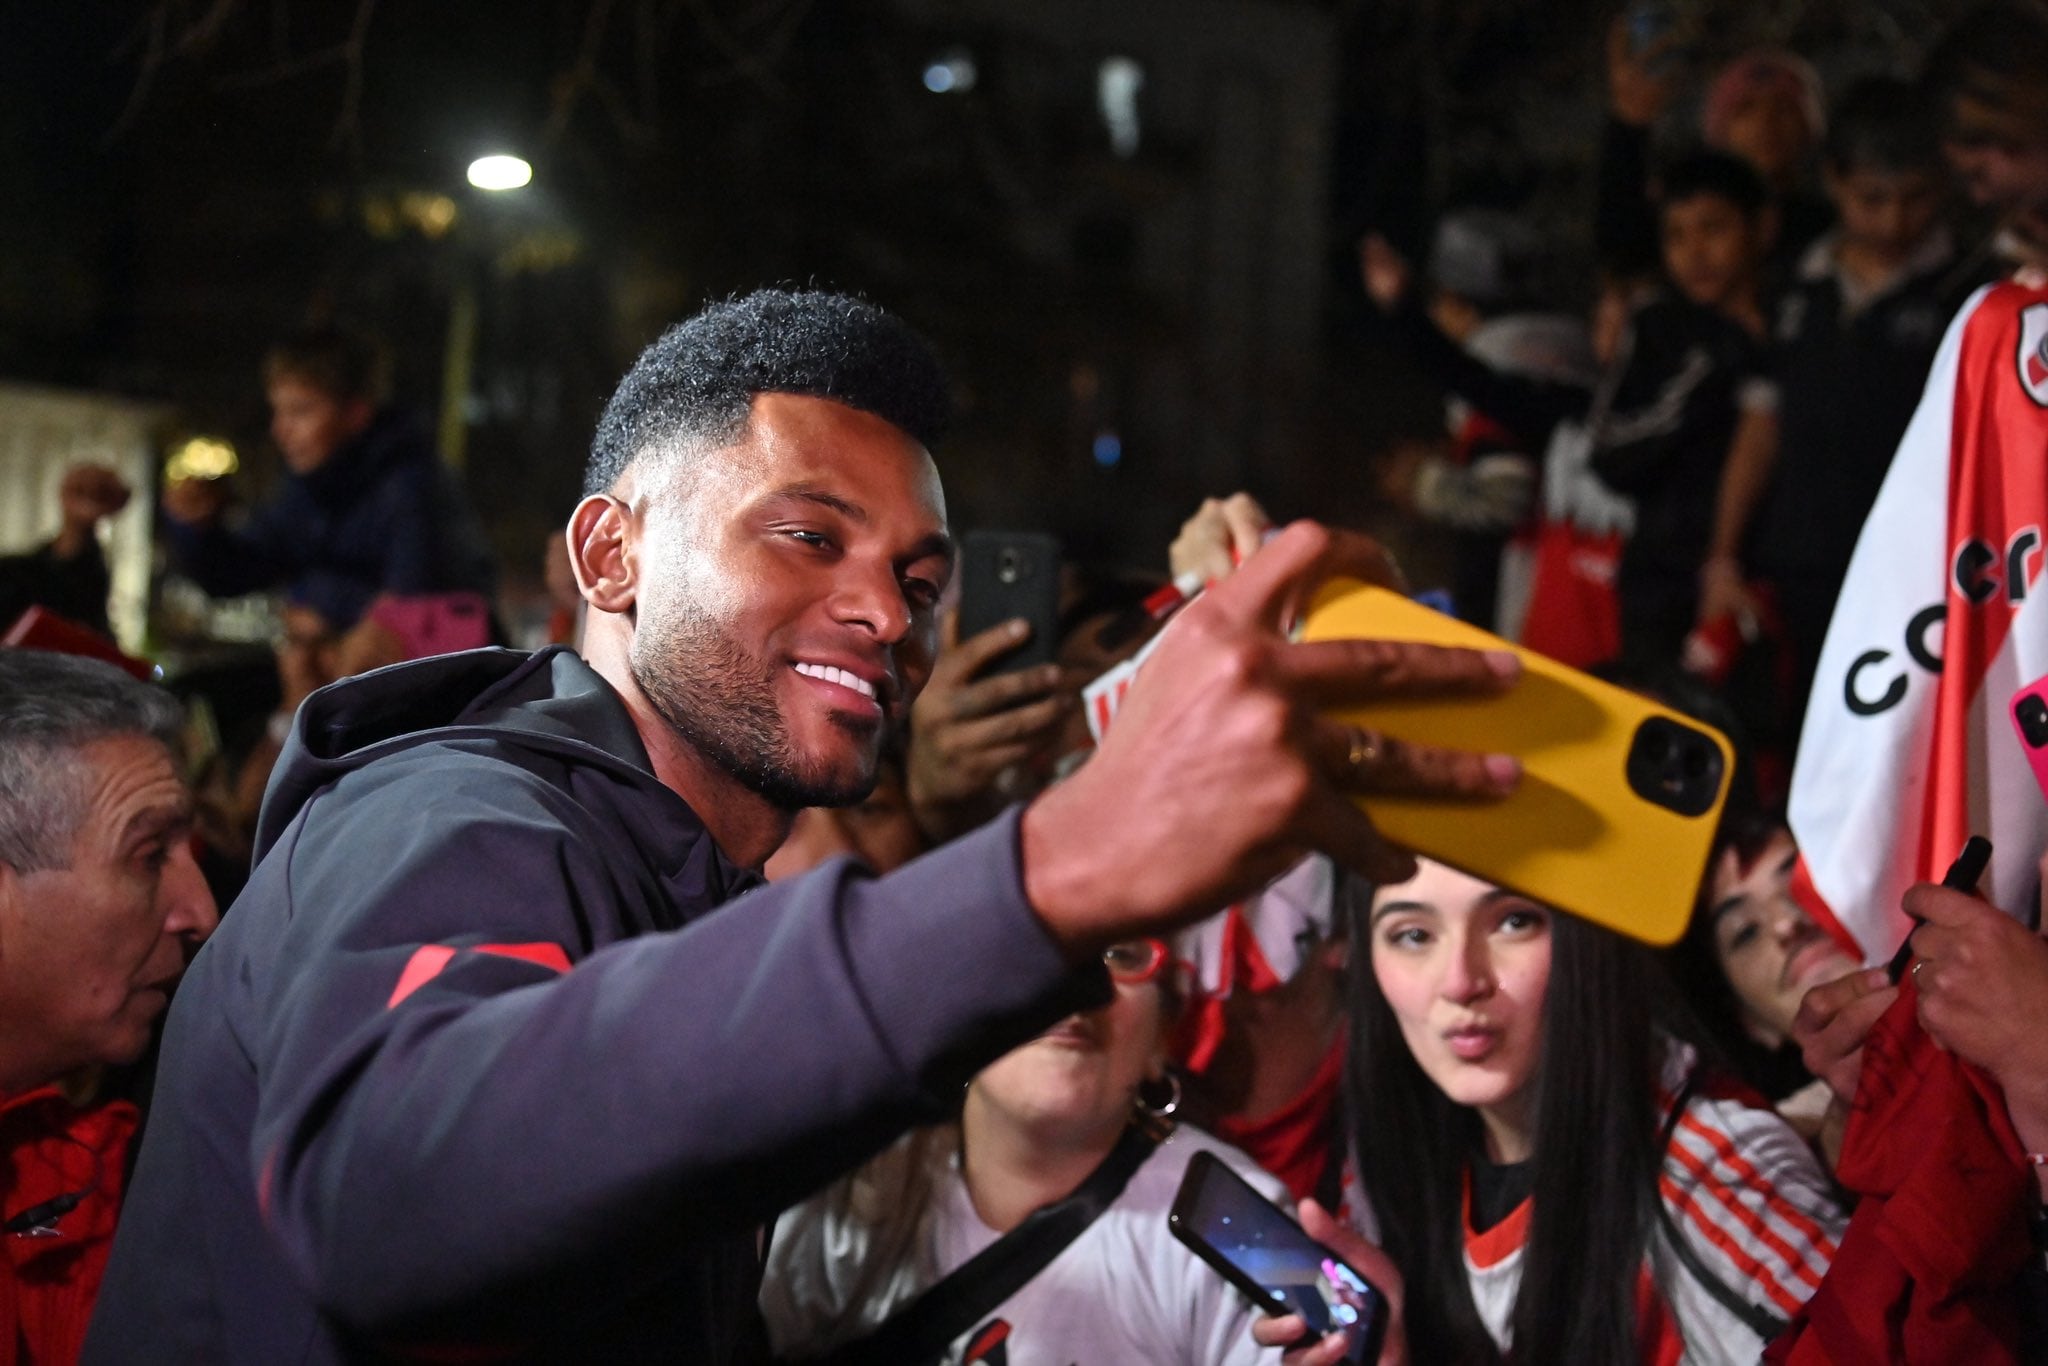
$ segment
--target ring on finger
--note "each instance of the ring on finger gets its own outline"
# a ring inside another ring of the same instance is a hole
[[[1379,736],[1370,730],[1355,727],[1351,730],[1347,764],[1354,773],[1360,773],[1377,762],[1384,750]]]
[[[1922,970],[1930,964],[1930,959],[1923,958],[1916,961],[1911,970],[1911,974],[1916,984],[1919,982]]]

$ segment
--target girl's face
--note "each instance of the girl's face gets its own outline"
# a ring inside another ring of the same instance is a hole
[[[1119,1131],[1130,1116],[1133,1097],[1142,1081],[1162,1071],[1165,1061],[1165,1012],[1160,985],[1154,981],[1116,983],[1113,1002],[1096,1010],[1072,1015],[1036,1039],[1008,1053],[979,1073],[969,1087],[969,1102],[988,1119],[1030,1132],[1038,1142],[1087,1146]]]
[[[1735,995],[1745,1030],[1765,1047],[1777,1047],[1788,1038],[1792,1022],[1806,991],[1856,971],[1858,964],[1807,916],[1790,894],[1790,879],[1798,854],[1789,832],[1780,832],[1746,865],[1734,849],[1724,850],[1713,866],[1709,903],[1716,957]]]
[[[1524,1136],[1542,1051],[1542,1013],[1551,963],[1551,912],[1528,899],[1424,859],[1415,879],[1377,890],[1371,920],[1371,968],[1414,1057],[1426,1075],[1455,1103],[1480,1110],[1498,1147],[1502,1129]],[[1512,1161],[1518,1154],[1503,1151],[1496,1155]]]

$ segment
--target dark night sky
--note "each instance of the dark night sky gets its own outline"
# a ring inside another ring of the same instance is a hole
[[[1447,4],[1094,0],[648,0],[381,4],[370,11],[353,105],[347,63],[307,61],[345,41],[360,10],[344,0],[76,0],[61,4],[6,0],[0,17],[0,377],[172,399],[194,429],[223,430],[260,449],[262,413],[254,366],[268,338],[297,322],[333,313],[381,330],[395,346],[404,395],[429,412],[438,401],[450,304],[465,275],[480,297],[477,368],[468,406],[471,485],[509,550],[560,519],[597,406],[638,345],[703,299],[769,281],[813,280],[868,292],[931,333],[958,378],[964,416],[942,457],[958,521],[1039,522],[1064,531],[1077,546],[1152,562],[1195,498],[1244,482],[1283,511],[1362,519],[1372,511],[1364,461],[1397,434],[1426,429],[1435,409],[1363,332],[1347,244],[1368,219],[1418,241],[1440,199],[1483,190],[1522,205],[1563,239],[1582,233],[1604,7],[1572,0]],[[1864,56],[1927,31],[1924,5],[1685,5],[1722,49],[1765,35]],[[1135,155],[1117,155],[1094,100],[1101,61],[1124,54],[1143,63],[1145,137]],[[536,162],[534,187],[492,203],[461,184],[468,157],[504,145]],[[980,80],[969,95],[933,95],[920,80],[927,62],[956,48],[974,55]],[[405,195],[453,197],[457,227],[438,238],[403,224]],[[219,27],[148,72],[149,16],[173,39],[217,13]],[[1103,431],[1121,438],[1124,462],[1105,470],[1091,456]],[[594,13],[609,18],[575,86]]]

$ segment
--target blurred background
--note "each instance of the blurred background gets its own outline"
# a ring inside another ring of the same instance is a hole
[[[425,417],[467,487],[503,563],[507,596],[539,591],[540,543],[571,507],[595,414],[638,348],[703,301],[767,282],[814,282],[867,293],[927,332],[954,373],[961,419],[939,455],[956,523],[1056,530],[1076,557],[1158,565],[1174,529],[1203,495],[1248,488],[1273,512],[1368,525],[1384,519],[1366,472],[1382,450],[1443,424],[1439,399],[1377,335],[1359,289],[1355,240],[1375,228],[1420,257],[1435,219],[1457,206],[1505,207],[1541,228],[1547,296],[1569,312],[1593,290],[1587,222],[1603,104],[1602,41],[1615,7],[1576,0],[455,0],[426,5],[357,0],[77,0],[0,9],[0,551],[50,535],[62,468],[89,457],[154,488],[166,461],[234,476],[254,499],[277,477],[257,363],[272,339],[303,323],[337,319],[379,333],[394,350],[398,398]],[[1953,6],[1904,0],[1661,5],[1688,37],[1675,59],[1701,71],[1759,42],[1796,47],[1834,84],[1860,72],[1906,70]],[[160,629],[147,496],[108,523],[115,632],[134,649]],[[531,168],[518,188],[478,188],[469,168],[494,153]],[[207,619],[215,634],[266,636],[261,613],[238,626],[232,603]]]

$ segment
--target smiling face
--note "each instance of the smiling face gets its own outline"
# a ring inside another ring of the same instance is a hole
[[[84,816],[74,834],[66,866],[25,873],[0,864],[0,1038],[7,1041],[0,1091],[42,1084],[85,1065],[130,1062],[146,1049],[152,1025],[195,949],[217,923],[215,904],[188,845],[193,806],[164,746],[151,738],[118,735],[78,749],[74,760],[86,788]]]
[[[936,605],[952,570],[952,550],[937,471],[923,446],[882,418],[821,398],[770,393],[756,396],[745,432],[726,450],[646,463],[644,486],[630,498],[639,519],[639,589],[630,661],[634,680],[678,738],[709,762],[783,810],[858,802],[873,787],[886,718],[902,716],[928,676],[936,647]]]
[[[1542,1049],[1542,1017],[1551,964],[1551,912],[1529,900],[1428,860],[1421,860],[1416,878],[1377,890],[1372,911],[1371,964],[1377,982],[1419,1067],[1452,1102],[1479,1110],[1497,1161],[1524,1158]]]
[[[1854,972],[1859,964],[1810,919],[1790,895],[1790,881],[1798,853],[1789,833],[1781,832],[1746,864],[1736,849],[1724,850],[1713,866],[1709,903],[1715,955],[1735,995],[1744,1030],[1766,1047],[1779,1047],[1789,1037],[1791,1024],[1806,991]]]

